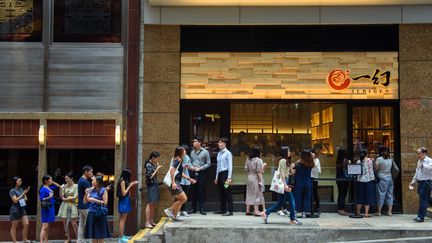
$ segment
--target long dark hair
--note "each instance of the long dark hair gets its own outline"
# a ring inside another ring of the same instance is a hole
[[[13,186],[15,189],[17,181],[22,178],[18,177],[19,176],[14,176],[11,181],[12,188]]]
[[[131,171],[128,169],[124,169],[121,173],[121,175],[117,183],[117,189],[116,194],[118,197],[122,197],[121,184],[122,180],[123,181],[125,182],[125,186],[126,188],[128,187],[130,183]]]
[[[360,161],[363,162],[367,156],[368,154],[368,150],[366,149],[362,149],[360,152]]]
[[[184,150],[185,152],[185,148],[181,146],[180,146],[176,148],[174,154],[174,158],[179,157],[181,158],[181,156],[183,153]]]
[[[260,158],[261,154],[260,149],[259,147],[253,147],[250,152],[249,157],[248,155],[249,159],[257,158]]]
[[[347,151],[344,147],[340,147],[338,150],[337,158],[336,161],[336,165],[342,166],[343,162],[347,159]]]
[[[285,159],[286,161],[286,165],[288,168],[291,164],[291,156],[288,155],[290,151],[290,148],[287,146],[282,146],[280,149],[280,155],[279,162],[281,159]]]
[[[301,164],[306,168],[310,168],[311,170],[314,166],[315,165],[314,160],[311,153],[310,149],[304,149],[301,153],[301,157],[300,164]]]
[[[145,163],[149,163],[151,159],[153,159],[159,157],[160,157],[160,153],[156,151],[152,151],[149,156],[147,160],[146,159]]]

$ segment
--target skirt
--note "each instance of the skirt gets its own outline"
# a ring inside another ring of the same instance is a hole
[[[170,191],[172,196],[176,196],[182,193],[183,191],[182,187],[180,186],[180,182],[176,182],[177,186],[177,188],[173,190],[171,186],[169,189]]]
[[[376,187],[375,181],[372,181],[368,182],[357,182],[357,189],[356,187],[357,193],[356,191],[357,199],[357,204],[368,205],[375,205],[376,193],[375,187]]]
[[[131,208],[130,197],[128,196],[124,197],[119,199],[118,207],[118,210],[119,214],[126,214],[131,212]]]
[[[159,185],[157,184],[149,184],[151,185],[147,185],[147,203],[155,203],[159,202],[160,198]]]
[[[22,217],[27,215],[25,208],[21,207],[13,206],[11,206],[10,211],[10,221],[20,220]]]
[[[70,218],[74,219],[77,218],[78,218],[78,212],[77,207],[74,203],[68,202],[62,202],[59,209],[58,213],[58,217],[65,219],[67,218],[68,214],[68,210],[70,210]]]
[[[111,238],[111,233],[110,235],[108,223],[106,215],[100,217],[96,217],[94,212],[89,212],[88,214],[86,223],[85,228],[85,238],[88,239],[102,239]]]

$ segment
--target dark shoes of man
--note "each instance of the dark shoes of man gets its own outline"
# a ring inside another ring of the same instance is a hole
[[[233,216],[233,213],[228,211],[224,214],[221,215],[223,216]]]
[[[227,212],[225,211],[215,211],[214,214],[224,214]]]
[[[420,222],[424,222],[424,219],[422,219],[418,217],[412,220],[415,220],[413,221],[420,223]]]
[[[188,214],[193,214],[197,213],[197,211],[193,209],[189,211]]]
[[[207,215],[206,211],[202,209],[200,211],[201,216],[202,215]]]

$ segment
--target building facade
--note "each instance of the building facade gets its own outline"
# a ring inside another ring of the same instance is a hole
[[[107,184],[115,184],[122,169],[128,167],[140,181],[144,181],[143,162],[151,151],[161,151],[163,161],[168,161],[179,144],[189,144],[193,136],[202,136],[214,159],[208,175],[211,179],[215,169],[216,139],[221,136],[228,136],[234,157],[234,196],[236,210],[243,210],[245,181],[244,160],[251,146],[261,146],[264,159],[269,165],[265,174],[265,183],[269,184],[280,145],[289,145],[295,154],[302,148],[318,144],[322,147],[323,179],[319,184],[325,211],[333,211],[338,188],[334,185],[336,148],[347,147],[352,159],[356,159],[359,148],[367,148],[374,155],[379,145],[388,145],[402,172],[396,182],[395,196],[396,212],[415,213],[417,195],[407,189],[416,167],[416,148],[421,146],[432,147],[429,119],[424,119],[431,110],[432,18],[432,2],[422,1],[408,3],[388,0],[370,6],[358,1],[341,5],[306,1],[307,5],[281,6],[273,1],[252,4],[221,1],[203,6],[199,2],[144,0],[71,1],[3,0],[0,5],[0,168],[8,172],[1,175],[1,195],[0,240],[9,240],[8,199],[9,181],[14,175],[22,176],[25,185],[33,185],[30,197],[35,202],[41,176],[47,173],[60,181],[63,175],[72,169],[79,178],[83,164],[92,164],[96,172],[105,173]],[[132,233],[143,224],[146,193],[144,182],[143,189],[132,192],[133,213],[129,218],[128,230]],[[40,227],[37,203],[29,203],[28,211],[31,219],[30,236],[36,238]],[[208,211],[217,208],[217,193],[209,179],[207,190]],[[161,185],[162,198],[158,214],[173,201],[167,189]],[[112,192],[110,198],[110,222],[117,220],[116,200]],[[266,201],[274,201],[274,194],[266,192]],[[62,238],[60,229],[53,238]],[[56,223],[53,227],[61,229],[62,225]],[[353,203],[353,196],[347,202]]]

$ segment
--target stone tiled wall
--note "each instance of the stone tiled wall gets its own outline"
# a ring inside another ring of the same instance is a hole
[[[160,171],[158,178],[161,182],[165,174],[169,167],[169,163],[175,148],[179,142],[179,135],[180,87],[180,26],[156,25],[144,25],[144,86],[143,90],[144,94],[143,111],[143,152],[144,160],[146,160],[151,151],[157,151],[161,153],[161,162],[164,162],[164,166]],[[161,199],[156,219],[162,216],[163,209],[171,205],[173,200],[166,186],[160,186],[161,194]],[[146,193],[143,193],[143,205],[146,205]],[[144,220],[145,211],[143,207],[142,215]],[[143,174],[146,172],[143,167]]]
[[[402,170],[402,181],[403,213],[416,213],[418,206],[418,198],[416,190],[410,191],[408,185],[414,174],[417,160],[416,149],[421,146],[424,146],[432,152],[432,119],[430,119],[430,113],[432,109],[432,24],[416,24],[414,25],[401,25],[399,34],[400,38],[399,67],[400,65],[400,103],[401,148]]]

